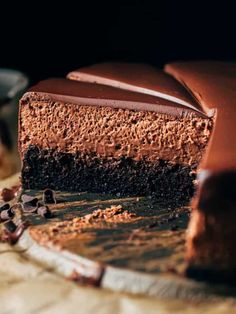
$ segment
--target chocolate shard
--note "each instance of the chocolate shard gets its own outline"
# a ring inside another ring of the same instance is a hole
[[[68,279],[73,281],[81,285],[91,286],[95,287],[99,287],[101,284],[101,283],[104,273],[105,270],[103,266],[101,266],[101,269],[100,269],[98,274],[97,277],[85,277],[85,276],[78,273],[79,272],[73,271],[72,273],[68,278]]]
[[[0,221],[5,221],[11,219],[14,215],[14,213],[10,210],[12,209],[8,209],[6,210],[2,210],[0,213]]]
[[[46,205],[39,203],[39,205],[37,209],[37,213],[41,216],[45,218],[51,218],[52,216],[52,214],[50,210]]]
[[[37,199],[37,200],[39,199],[35,198],[35,196],[33,196],[26,194],[22,194],[21,199],[22,202],[25,203],[33,201],[33,203],[35,199]]]
[[[2,211],[10,209],[10,204],[8,203],[6,203],[0,206],[0,212],[2,212]]]
[[[24,202],[23,201],[22,207],[24,212],[33,213],[37,211],[38,205],[38,198],[34,197],[24,196],[23,199],[28,201]]]
[[[56,204],[56,200],[54,191],[50,189],[45,189],[43,193],[43,197],[42,198],[44,203],[47,204]]]

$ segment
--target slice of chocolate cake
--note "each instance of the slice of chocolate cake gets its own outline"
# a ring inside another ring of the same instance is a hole
[[[187,63],[183,62],[166,65],[166,71],[172,75],[184,85],[201,104],[205,110],[213,109],[215,112],[215,120],[213,133],[205,155],[200,165],[198,173],[199,183],[199,187],[192,204],[193,209],[190,224],[188,229],[187,246],[187,250],[186,255],[189,265],[187,272],[189,276],[205,280],[207,279],[215,282],[226,281],[236,284],[236,253],[234,240],[236,233],[234,222],[236,215],[236,142],[235,138],[236,122],[236,63],[212,62],[195,62]]]
[[[207,114],[180,84],[168,75],[151,67],[134,65],[113,65],[105,64],[97,67],[84,69],[73,77],[81,81],[74,81],[67,79],[53,79],[41,82],[29,90],[22,98],[20,104],[19,131],[19,146],[22,162],[22,182],[24,188],[41,189],[48,187],[59,190],[100,192],[124,195],[153,195],[169,203],[185,203],[193,195],[195,174],[196,168],[201,160],[211,133],[213,121]],[[88,75],[93,68],[93,75]]]

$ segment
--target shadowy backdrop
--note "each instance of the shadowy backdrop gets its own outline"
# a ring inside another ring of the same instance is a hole
[[[68,1],[58,1],[53,7],[49,0],[46,5],[41,1],[34,1],[29,4],[2,1],[0,5],[1,16],[0,21],[0,67],[7,67],[19,69],[29,75],[32,83],[41,79],[54,76],[63,76],[69,71],[75,68],[97,62],[114,60],[136,62],[147,62],[161,67],[165,62],[180,59],[209,59],[236,60],[235,39],[236,27],[233,6],[229,8],[229,1],[221,2],[221,4],[206,1],[202,4],[198,1],[140,1],[136,0],[116,1],[86,1],[73,1],[73,5]]]

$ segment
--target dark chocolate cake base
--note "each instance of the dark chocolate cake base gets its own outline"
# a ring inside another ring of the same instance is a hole
[[[193,194],[194,190],[193,182],[195,178],[195,174],[194,167],[179,165],[174,165],[167,161],[161,160],[154,164],[144,160],[136,161],[130,158],[110,159],[102,159],[95,154],[88,155],[79,153],[75,154],[64,153],[51,149],[47,150],[43,150],[35,146],[30,146],[23,159],[22,178],[23,189],[40,189],[51,188],[56,190],[77,191],[77,192],[88,191],[95,193],[105,193],[114,194],[118,196],[135,196],[148,195],[153,196],[163,202],[171,204],[186,204]]]

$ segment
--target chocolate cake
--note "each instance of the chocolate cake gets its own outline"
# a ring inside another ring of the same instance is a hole
[[[191,202],[192,212],[187,234],[187,244],[186,257],[188,264],[186,272],[188,276],[204,280],[236,282],[236,257],[234,247],[235,228],[233,222],[235,218],[236,188],[236,146],[235,135],[236,107],[236,63],[202,62],[171,63],[165,66],[165,73],[149,66],[132,64],[100,64],[70,72],[66,79],[52,79],[44,81],[33,87],[21,98],[19,124],[19,146],[22,162],[22,183],[24,188],[37,189],[51,188],[59,190],[101,192],[122,195],[152,195],[168,204],[177,205],[188,203],[193,194],[197,181],[197,190]]]
[[[51,188],[58,190],[99,192],[123,195],[151,195],[168,203],[182,204],[188,202],[194,191],[194,181],[197,167],[201,160],[210,136],[213,124],[212,111],[204,110],[181,84],[167,74],[149,66],[130,64],[102,64],[70,73],[67,79],[52,79],[44,81],[33,87],[22,97],[20,104],[19,131],[19,146],[22,162],[22,183],[24,188],[37,189]]]
[[[236,201],[236,145],[235,134],[236,112],[236,63],[210,62],[198,62],[186,63],[182,62],[167,65],[165,69],[186,87],[197,101],[200,103],[205,111],[210,109],[215,111],[214,117],[214,127],[212,136],[203,159],[199,167],[198,174],[199,187],[192,203],[193,210],[188,231],[186,256],[189,263],[187,271],[188,275],[194,277],[202,279],[208,279],[214,281],[226,281],[236,284],[236,271],[235,230],[234,221],[236,217],[235,207]]]

